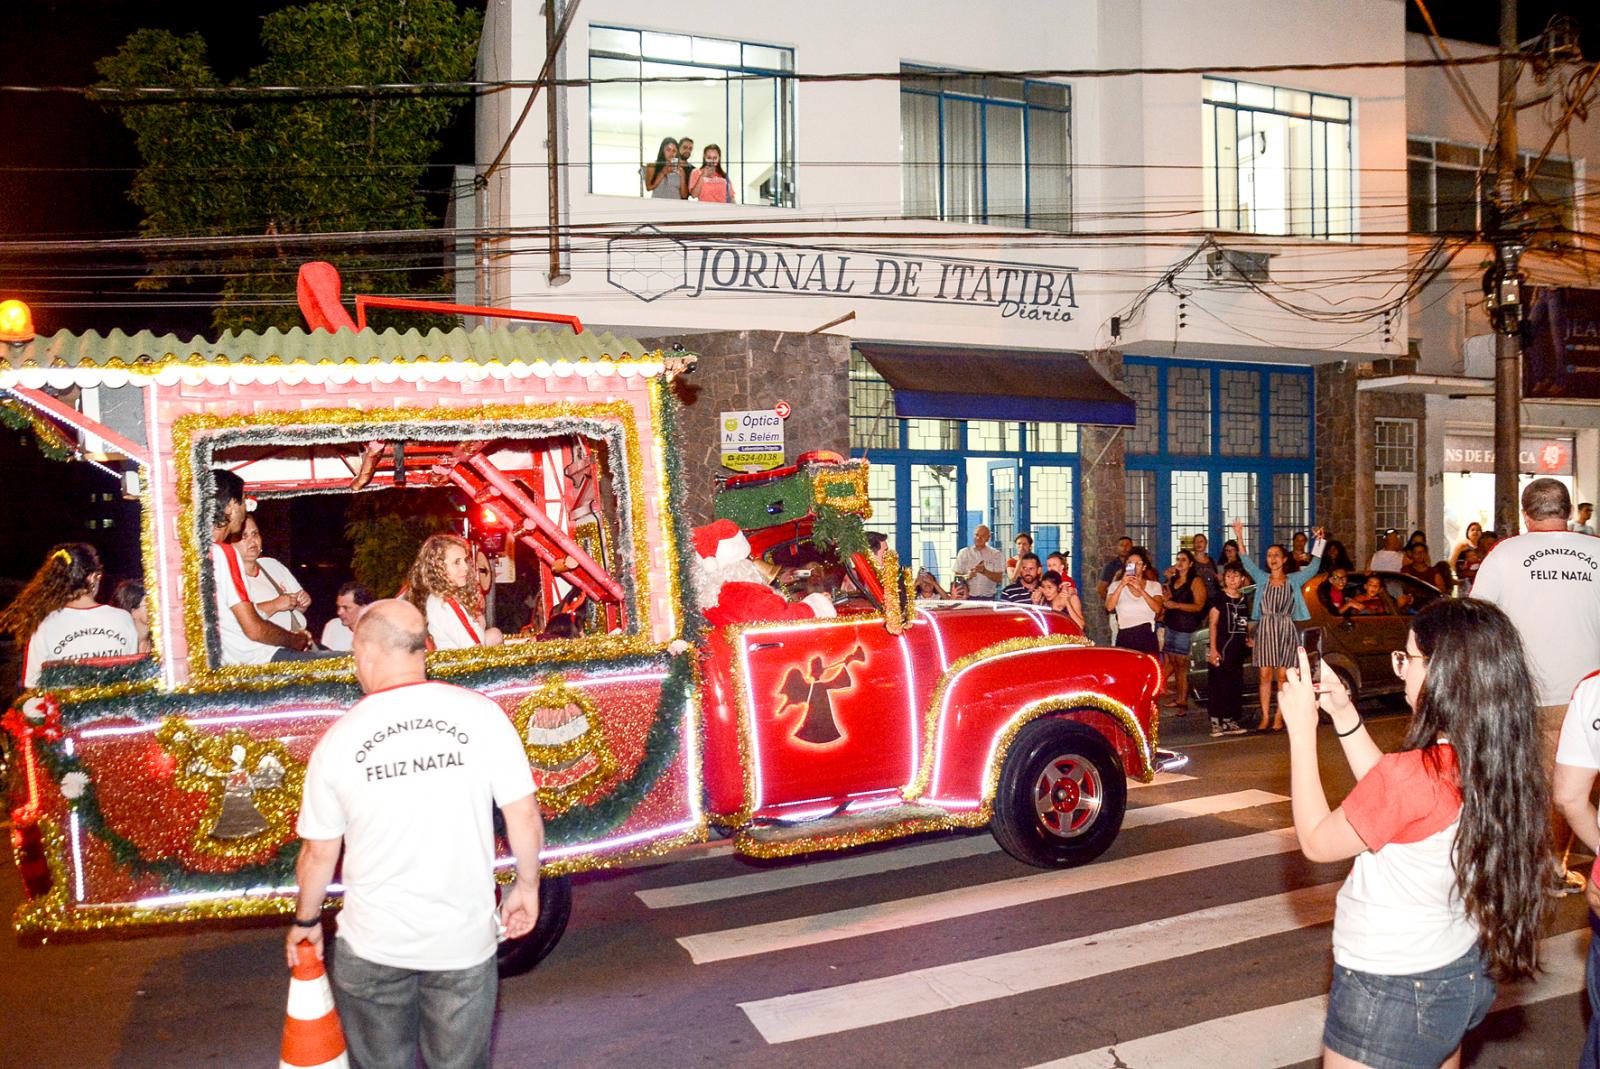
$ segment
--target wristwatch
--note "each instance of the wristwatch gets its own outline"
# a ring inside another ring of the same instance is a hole
[[[309,920],[301,920],[297,915],[292,922],[295,927],[308,929],[320,926],[322,919],[320,914]]]

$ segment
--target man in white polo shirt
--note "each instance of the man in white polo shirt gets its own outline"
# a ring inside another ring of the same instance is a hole
[[[1577,683],[1600,665],[1600,538],[1566,530],[1573,506],[1566,485],[1552,478],[1539,478],[1529,483],[1520,497],[1525,533],[1500,540],[1483,560],[1473,584],[1472,596],[1495,603],[1509,615],[1520,633],[1534,677],[1546,774],[1553,774],[1561,727]],[[1570,831],[1558,808],[1552,814],[1552,829],[1556,853],[1564,852]],[[1581,875],[1567,872],[1565,891],[1572,892],[1583,888]]]
[[[352,1063],[358,1069],[412,1069],[419,1047],[429,1069],[487,1069],[497,988],[496,920],[513,939],[532,931],[538,914],[538,858],[544,837],[523,742],[498,703],[471,690],[425,678],[426,627],[421,612],[404,600],[372,603],[358,621],[354,642],[356,676],[366,695],[327,730],[308,761],[297,828],[301,837],[296,918],[287,936],[287,958],[292,968],[300,941],[309,942],[322,957],[322,905],[342,849],[344,896],[332,980]],[[492,808],[499,805],[518,872],[496,912]]]

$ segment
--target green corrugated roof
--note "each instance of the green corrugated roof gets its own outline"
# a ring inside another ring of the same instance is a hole
[[[129,335],[117,329],[104,336],[94,331],[80,334],[64,331],[21,345],[0,345],[0,356],[9,367],[76,367],[163,362],[195,358],[208,363],[219,360],[318,364],[426,359],[495,363],[641,357],[655,352],[636,339],[588,330],[576,335],[569,330],[520,327],[480,328],[475,329],[336,332],[270,329],[264,332],[226,332],[214,341],[196,337],[184,341],[176,335],[144,331]]]

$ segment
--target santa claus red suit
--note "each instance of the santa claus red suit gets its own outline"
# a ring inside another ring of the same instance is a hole
[[[771,588],[759,565],[750,558],[750,545],[742,530],[731,520],[723,519],[695,530],[693,535],[697,558],[693,577],[697,598],[707,621],[716,626],[744,622],[805,619],[836,616],[832,602],[826,595],[815,593],[798,602],[791,602]]]

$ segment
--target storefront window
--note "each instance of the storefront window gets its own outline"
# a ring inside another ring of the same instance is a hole
[[[793,71],[793,50],[727,40],[599,26],[590,27],[590,95],[591,192],[646,197],[642,167],[656,159],[662,139],[693,138],[695,145],[691,165],[699,166],[705,146],[718,145],[738,203],[794,206],[794,82],[780,75]]]

